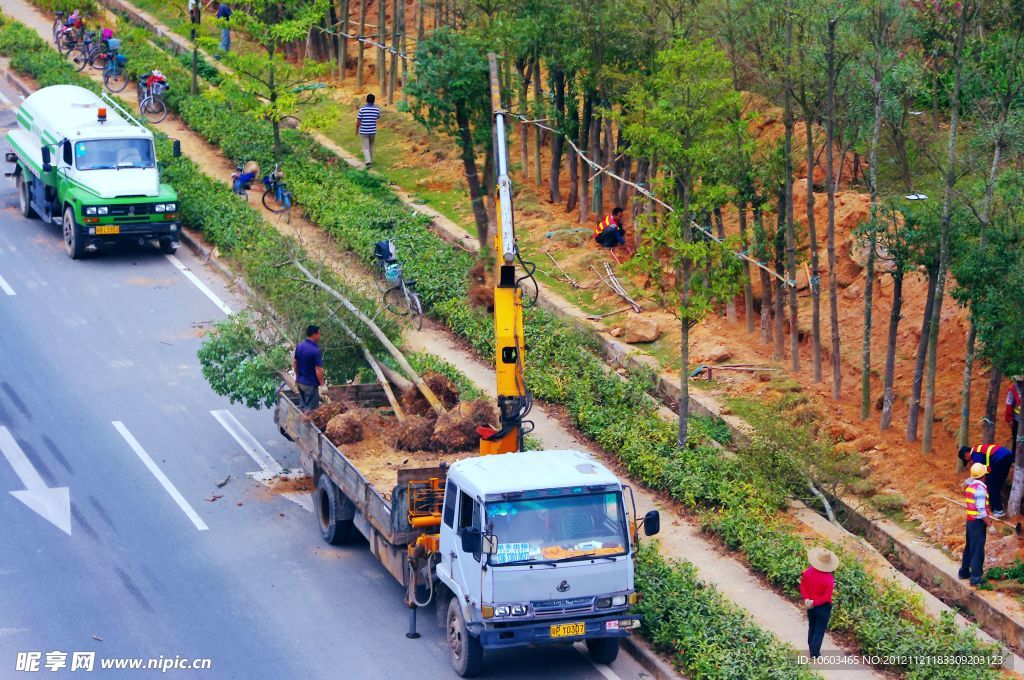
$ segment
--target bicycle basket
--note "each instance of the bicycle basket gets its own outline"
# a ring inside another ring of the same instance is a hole
[[[390,283],[396,283],[401,275],[401,265],[397,262],[390,262],[385,265],[384,271],[386,280]]]
[[[116,38],[110,38],[107,42],[109,50],[118,50],[121,44],[121,40]]]
[[[127,57],[125,55],[121,54],[117,54],[116,57],[116,62],[119,66],[123,66],[125,65],[127,61]]]
[[[152,88],[153,92],[153,96],[158,97],[163,93],[166,88],[166,84],[161,82],[155,82]]]

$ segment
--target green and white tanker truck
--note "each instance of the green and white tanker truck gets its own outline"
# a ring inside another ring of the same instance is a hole
[[[152,133],[109,98],[77,86],[57,85],[44,88],[25,98],[17,113],[18,127],[7,134],[7,161],[15,164],[13,171],[19,194],[20,214],[61,225],[68,256],[74,259],[115,243],[156,241],[164,253],[173,253],[178,245],[180,226],[180,204],[175,189],[161,182]],[[175,155],[179,154],[179,144],[175,142]]]

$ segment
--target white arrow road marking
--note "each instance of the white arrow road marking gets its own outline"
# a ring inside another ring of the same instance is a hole
[[[191,282],[222,311],[227,315],[231,315],[233,313],[231,308],[219,297],[174,255],[168,254],[164,256]]]
[[[29,460],[6,427],[0,426],[0,450],[26,488],[25,490],[9,492],[16,498],[42,517],[69,535],[71,535],[71,514],[69,489],[65,487],[49,488]]]
[[[243,449],[261,468],[261,472],[246,475],[268,487],[273,478],[283,476],[287,477],[295,475],[283,475],[283,468],[265,449],[247,429],[227,410],[215,410],[210,413],[238,443]],[[289,493],[281,494],[310,512],[313,510],[311,498],[307,494]]]
[[[155,463],[128,429],[118,420],[111,423],[161,485],[196,527],[199,531],[205,531],[209,528],[188,502]]]
[[[6,282],[2,276],[0,276],[0,290],[3,290],[4,293],[9,296],[15,296],[16,294],[12,287]]]

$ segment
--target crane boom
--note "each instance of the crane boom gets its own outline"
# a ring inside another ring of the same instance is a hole
[[[516,247],[512,203],[512,188],[509,176],[505,130],[507,115],[502,107],[496,55],[490,52],[488,56],[495,138],[494,139],[497,176],[497,210],[498,228],[495,235],[495,247],[498,257],[498,274],[494,291],[495,357],[500,430],[481,431],[480,451],[482,455],[520,451],[523,447],[523,419],[532,406],[532,398],[525,384],[524,328],[523,321],[522,290],[519,286],[516,273],[516,262],[519,258]]]

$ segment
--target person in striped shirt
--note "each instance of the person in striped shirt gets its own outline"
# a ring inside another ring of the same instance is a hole
[[[381,115],[381,109],[375,105],[375,98],[374,94],[367,94],[366,99],[366,104],[358,110],[356,125],[356,131],[361,140],[366,170],[371,167],[378,121]]]

